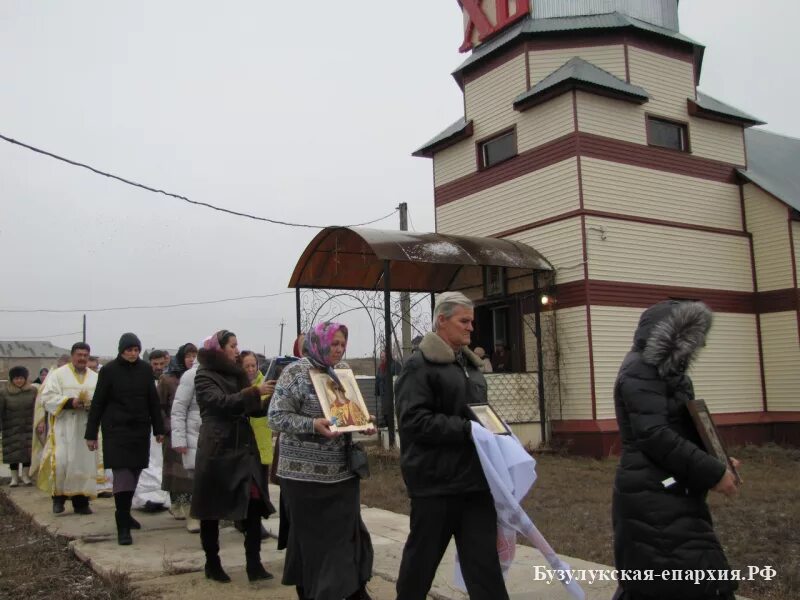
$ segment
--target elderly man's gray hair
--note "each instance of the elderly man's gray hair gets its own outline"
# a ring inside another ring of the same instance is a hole
[[[441,315],[447,318],[451,317],[458,306],[473,309],[475,304],[461,292],[445,292],[437,296],[434,308],[433,317],[433,331],[437,330],[438,317]]]

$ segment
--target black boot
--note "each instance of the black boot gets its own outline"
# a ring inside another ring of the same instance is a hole
[[[273,579],[275,576],[266,570],[260,560],[260,556],[256,557],[247,556],[246,573],[250,582]]]
[[[245,528],[245,536],[244,543],[246,559],[246,570],[249,581],[269,580],[275,577],[263,567],[260,556],[262,535],[262,528],[261,517],[262,507],[260,503],[251,499],[248,509],[248,513],[244,522]]]
[[[52,512],[55,514],[59,514],[64,512],[65,508],[65,497],[61,496],[54,496],[52,499]]]
[[[131,535],[129,521],[129,515],[120,511],[115,511],[115,515],[118,537],[118,545],[131,545],[133,542]]]
[[[223,569],[219,557],[207,557],[204,569],[206,578],[215,581],[222,583],[227,583],[231,581],[231,579]]]
[[[348,596],[346,600],[372,600],[371,596],[368,593],[366,589],[366,584],[363,584],[357,591],[352,594]]]
[[[129,521],[130,529],[137,530],[141,529],[141,524],[129,514]]]

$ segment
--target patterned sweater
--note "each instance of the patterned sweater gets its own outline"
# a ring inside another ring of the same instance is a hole
[[[286,366],[279,379],[268,410],[269,424],[272,430],[281,432],[277,473],[279,477],[302,481],[325,483],[337,483],[354,477],[347,465],[345,436],[329,439],[314,432],[313,422],[315,418],[325,418],[308,371],[314,367],[306,357]],[[334,368],[350,368],[343,361]]]

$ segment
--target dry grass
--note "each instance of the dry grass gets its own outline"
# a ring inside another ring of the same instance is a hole
[[[709,499],[717,531],[734,569],[746,570],[749,565],[772,566],[779,574],[771,581],[742,582],[739,593],[757,600],[797,600],[800,596],[800,505],[797,498],[800,487],[800,451],[769,446],[739,448],[732,451],[743,463],[741,471],[745,483],[737,499],[730,500],[713,493]],[[610,503],[616,459],[597,460],[549,454],[536,454],[538,481],[522,505],[558,553],[610,565],[613,561]],[[362,482],[362,503],[404,514],[409,514],[409,504],[400,475],[397,455],[384,450],[370,449],[372,478]]]
[[[132,600],[142,595],[134,593],[125,575],[114,575],[106,581],[76,558],[63,540],[52,536],[36,524],[26,515],[19,513],[4,493],[0,491],[0,598],[24,598],[28,600]]]

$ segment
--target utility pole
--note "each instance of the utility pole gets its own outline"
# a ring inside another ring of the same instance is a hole
[[[411,355],[411,349],[410,296],[409,292],[401,292],[400,298],[401,302],[401,312],[402,352],[403,362]],[[408,231],[408,224],[407,203],[403,202],[398,207],[400,218],[400,231]]]
[[[82,337],[82,340],[85,344],[86,340],[86,331],[87,327],[86,320],[86,314],[83,315]]]
[[[283,336],[285,324],[285,319],[282,318],[280,325],[280,336],[279,349],[278,356],[282,356],[282,350]]]

